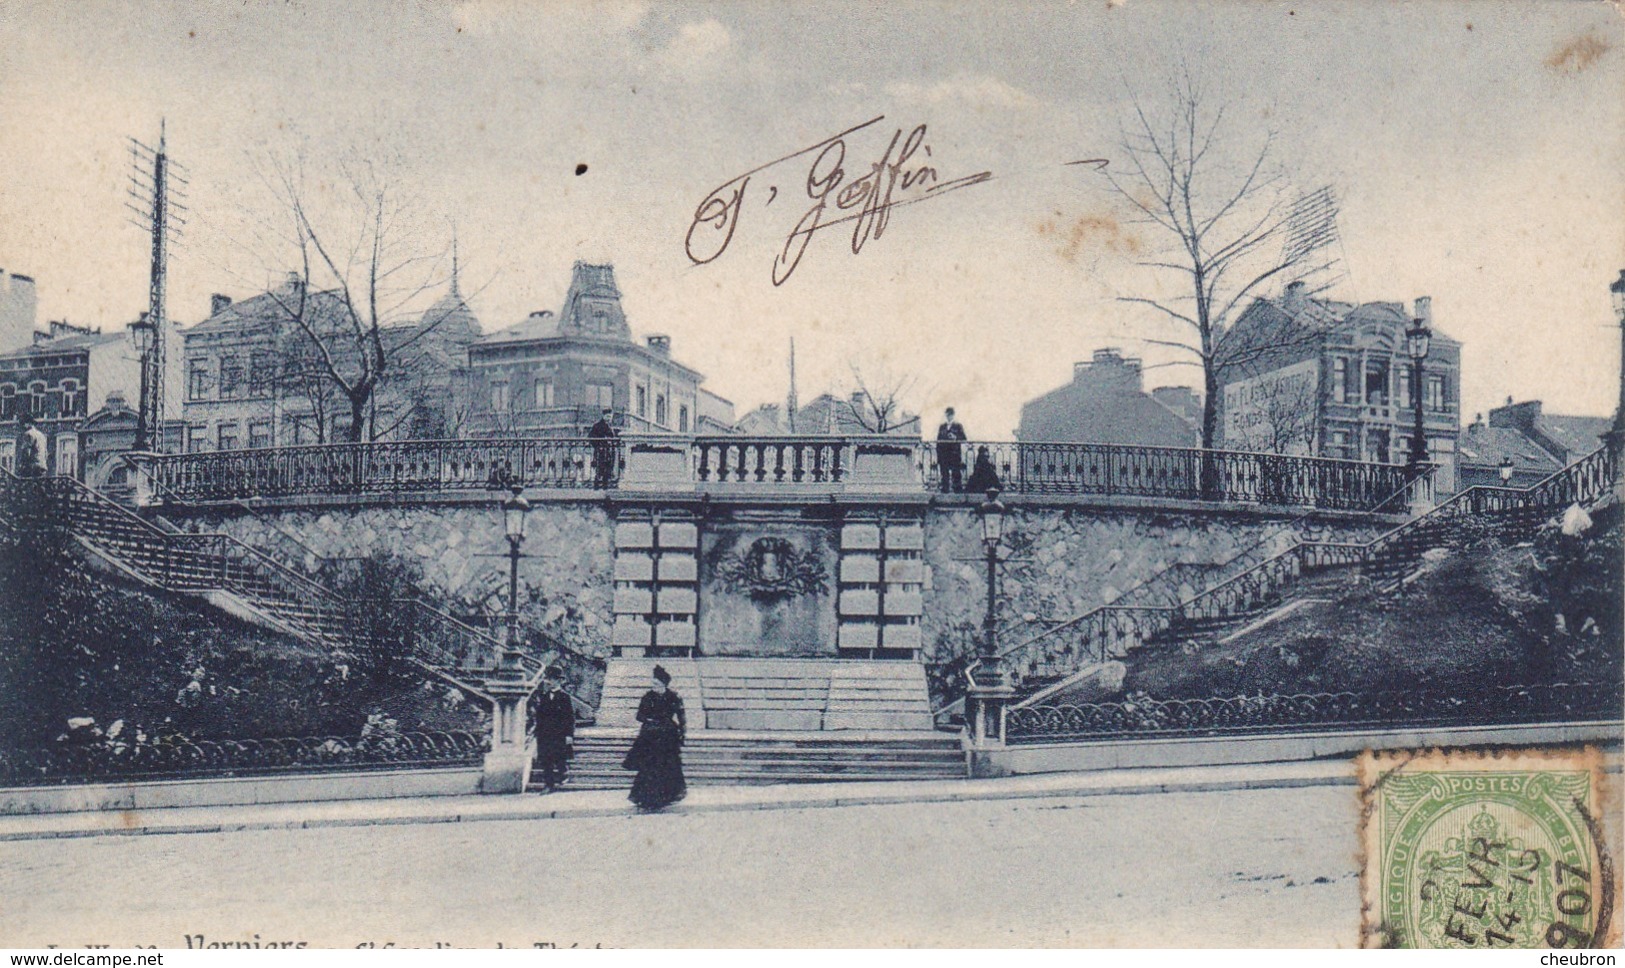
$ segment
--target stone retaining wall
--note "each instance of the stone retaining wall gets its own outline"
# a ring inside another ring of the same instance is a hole
[[[1273,533],[1270,548],[1281,551],[1295,540],[1368,541],[1391,525],[1341,517],[1288,528],[1293,519],[1255,514],[1211,514],[1135,508],[1016,506],[1006,522],[1007,540],[1015,555],[1002,572],[1003,626],[1008,631],[1033,622],[1067,619],[1114,600],[1172,562],[1220,564]],[[459,615],[498,614],[506,607],[507,548],[497,501],[337,508],[196,511],[171,520],[189,530],[221,530],[314,574],[329,560],[389,552],[420,564],[431,593]],[[614,515],[603,502],[537,501],[529,515],[521,572],[522,624],[591,655],[607,655],[614,621]],[[919,641],[926,659],[965,652],[980,628],[985,605],[985,573],[979,523],[973,503],[934,505],[923,510],[925,579]]]

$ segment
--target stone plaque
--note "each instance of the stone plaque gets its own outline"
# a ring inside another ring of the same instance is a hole
[[[796,656],[832,656],[836,654],[835,577],[838,557],[828,527],[800,522],[732,522],[708,526],[702,542],[701,575],[700,648],[707,655]]]

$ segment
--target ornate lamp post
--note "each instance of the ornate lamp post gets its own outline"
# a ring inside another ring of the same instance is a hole
[[[525,519],[532,505],[522,496],[522,486],[514,485],[511,490],[511,496],[502,503],[505,536],[509,546],[509,587],[508,606],[505,619],[504,653],[502,657],[502,666],[505,671],[515,672],[519,670],[520,653],[517,644],[517,627],[518,619],[517,602],[519,561],[523,556],[520,549],[525,539]]]
[[[486,793],[514,793],[523,792],[531,761],[526,728],[525,705],[532,687],[526,682],[518,645],[517,612],[518,566],[524,537],[525,520],[531,504],[522,496],[522,485],[512,485],[511,496],[502,502],[504,533],[509,546],[509,591],[502,656],[485,686],[493,702],[491,751],[486,754],[481,790]]]
[[[148,426],[149,408],[147,401],[151,393],[149,356],[152,351],[156,337],[156,327],[145,312],[138,321],[129,324],[129,330],[139,359],[140,377],[135,449],[138,453],[152,450],[152,438],[156,429]]]
[[[997,639],[997,570],[1000,563],[999,553],[1007,507],[998,500],[999,491],[992,488],[978,508],[986,562],[987,592],[984,632],[979,647],[977,660],[970,672],[965,707],[971,773],[975,776],[1000,776],[1009,773],[1008,765],[998,754],[1005,747],[1005,711],[1015,692],[999,655]]]
[[[1514,464],[1510,456],[1504,457],[1499,466],[1500,481],[1503,487],[1509,486],[1514,470]]]
[[[1412,324],[1406,331],[1407,350],[1412,360],[1412,397],[1414,422],[1408,461],[1413,477],[1420,474],[1422,465],[1428,462],[1429,456],[1425,434],[1423,401],[1424,375],[1424,363],[1429,351],[1431,331],[1424,318],[1415,318]]]

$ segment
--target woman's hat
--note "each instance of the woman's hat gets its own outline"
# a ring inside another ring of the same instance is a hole
[[[655,665],[652,674],[654,678],[665,684],[670,684],[672,678],[669,672],[659,665]]]

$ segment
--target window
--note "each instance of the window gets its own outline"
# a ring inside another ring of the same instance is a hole
[[[1424,397],[1424,405],[1427,410],[1442,411],[1446,409],[1445,384],[1445,379],[1443,375],[1427,375]]]
[[[272,427],[270,421],[256,421],[249,424],[249,430],[248,447],[253,448],[266,448],[272,446]]]
[[[208,360],[197,359],[190,361],[188,379],[188,400],[201,400],[205,398],[208,391],[209,373]]]
[[[0,385],[0,420],[9,420],[16,417],[16,402],[15,387],[10,384]]]
[[[687,405],[679,405],[679,421],[678,429],[680,433],[686,433],[689,429],[689,411]]]
[[[584,402],[587,406],[601,408],[613,407],[614,393],[614,386],[609,384],[589,383],[585,385],[585,397]]]
[[[56,452],[56,460],[55,473],[59,475],[78,477],[78,443],[77,434],[70,431],[59,435],[55,438]]]
[[[554,407],[554,385],[547,381],[538,381],[535,386],[535,405],[539,410]]]
[[[1329,457],[1347,459],[1352,457],[1349,446],[1349,433],[1345,430],[1333,430],[1330,435]]]
[[[509,407],[509,384],[505,383],[493,383],[490,387],[490,409],[494,412],[506,411]]]
[[[236,449],[238,442],[238,428],[235,422],[219,424],[217,430],[217,449],[222,451]]]
[[[287,445],[294,446],[316,442],[315,427],[312,416],[308,414],[295,414],[287,417],[284,423],[284,440]]]
[[[1333,380],[1332,395],[1333,399],[1339,402],[1350,402],[1349,369],[1349,361],[1345,358],[1336,358],[1333,362]]]
[[[242,363],[239,357],[227,356],[221,359],[220,393],[221,399],[231,399],[242,395],[244,385]]]
[[[1412,365],[1401,365],[1398,369],[1399,380],[1396,390],[1396,397],[1397,405],[1401,408],[1409,408],[1413,406],[1412,395],[1412,381],[1414,377]]]
[[[277,366],[277,361],[274,354],[264,351],[255,351],[251,354],[248,375],[249,396],[258,397],[269,397]]]
[[[75,415],[79,412],[78,408],[84,399],[78,394],[78,382],[72,378],[62,381],[61,406],[60,413],[65,416]]]
[[[1389,397],[1389,368],[1385,361],[1374,360],[1366,362],[1365,377],[1365,402],[1372,406],[1387,406]]]
[[[1390,434],[1384,430],[1372,430],[1368,439],[1368,459],[1380,463],[1390,463]]]
[[[15,470],[15,441],[5,440],[7,441],[0,441],[0,469],[10,472]]]
[[[27,412],[36,417],[43,417],[45,412],[46,398],[46,388],[44,383],[40,381],[34,381],[29,384],[27,407]]]
[[[667,403],[666,398],[663,394],[656,397],[655,416],[655,423],[659,426],[663,427],[667,425]]]
[[[185,428],[186,436],[184,447],[186,452],[191,453],[202,452],[208,450],[208,442],[207,427],[203,425],[189,425]]]
[[[637,386],[635,390],[635,412],[640,417],[647,417],[647,392],[645,387],[641,386]]]

